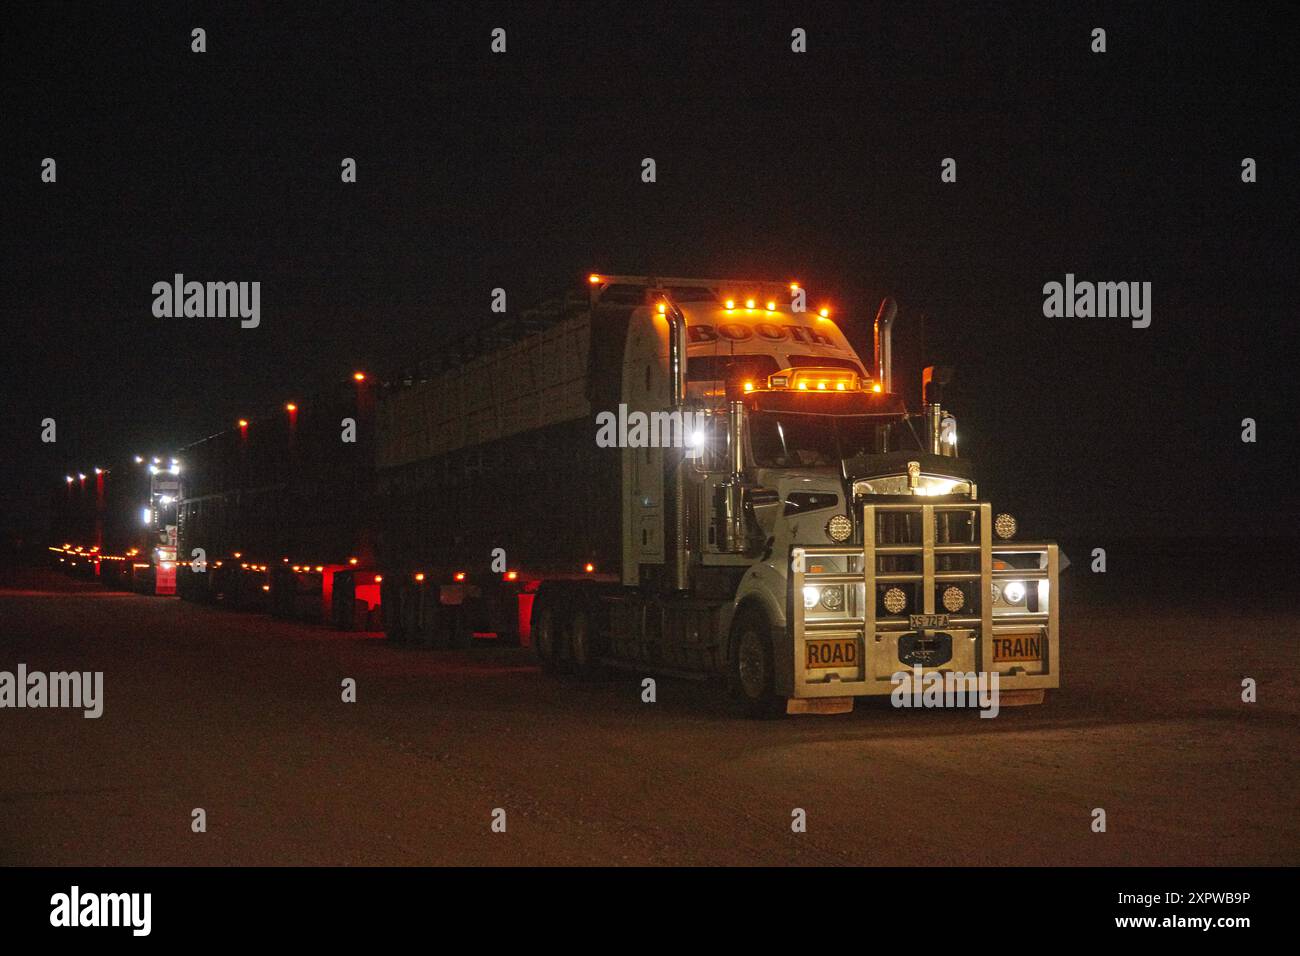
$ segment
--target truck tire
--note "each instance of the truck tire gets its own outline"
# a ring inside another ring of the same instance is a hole
[[[592,681],[601,679],[606,674],[602,661],[604,654],[596,616],[590,607],[584,605],[578,607],[570,617],[566,629],[573,673],[580,679]]]
[[[732,627],[728,673],[729,689],[745,715],[753,718],[764,719],[778,716],[783,710],[784,701],[775,694],[775,669],[770,626],[763,612],[753,608],[747,608],[740,613]]]
[[[559,670],[560,618],[556,604],[548,597],[539,597],[534,603],[532,626],[532,640],[537,658],[544,672],[555,675]]]

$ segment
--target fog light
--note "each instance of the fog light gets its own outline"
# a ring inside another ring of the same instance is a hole
[[[907,604],[906,595],[902,589],[897,587],[890,587],[886,591],[883,597],[883,603],[887,612],[891,614],[899,614],[904,610]]]
[[[828,536],[837,543],[842,543],[849,540],[853,532],[853,523],[848,517],[842,514],[836,514],[829,519],[825,529]]]
[[[945,608],[950,612],[954,613],[962,609],[965,604],[966,600],[964,592],[959,586],[953,585],[945,589],[942,596],[942,602]]]
[[[811,609],[816,606],[820,598],[820,589],[814,586],[805,586],[803,590],[804,603],[805,609]]]
[[[836,586],[830,586],[822,589],[821,599],[821,603],[824,608],[832,611],[842,609],[844,602],[843,588]]]
[[[1026,589],[1024,583],[1019,581],[1010,581],[1005,586],[1003,590],[1003,596],[1006,603],[1011,604],[1019,604],[1025,599]]]
[[[1017,530],[1017,524],[1016,520],[1012,515],[1005,513],[998,514],[994,521],[994,530],[998,537],[1004,539],[1009,539],[1013,537]]]

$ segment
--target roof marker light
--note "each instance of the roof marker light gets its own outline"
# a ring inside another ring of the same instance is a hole
[[[774,301],[767,301],[767,311],[770,312],[775,311],[776,306]]]
[[[819,310],[819,315],[823,318],[829,318],[829,308],[823,308]]]
[[[752,297],[746,300],[746,309],[755,309],[755,301]]]
[[[750,392],[754,390],[754,382],[746,381],[743,386],[745,392]]]
[[[872,384],[872,391],[876,393],[881,393],[883,389],[881,383],[877,382]]]
[[[729,311],[733,310],[735,304],[733,299],[727,299],[725,302],[725,310]]]

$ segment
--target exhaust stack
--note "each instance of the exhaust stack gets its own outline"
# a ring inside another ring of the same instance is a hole
[[[897,312],[896,302],[890,297],[885,297],[881,303],[874,323],[873,340],[876,381],[880,383],[884,392],[892,393],[892,328]]]

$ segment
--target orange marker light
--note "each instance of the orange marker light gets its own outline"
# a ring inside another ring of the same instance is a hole
[[[584,568],[584,572],[590,573],[594,572],[595,568],[594,563],[587,563]]]
[[[424,572],[419,572],[421,573],[416,573],[414,577],[417,582],[423,582],[425,578]]]
[[[323,566],[316,566],[315,570],[319,573],[319,572],[323,572],[324,568]]]
[[[363,382],[366,378],[365,372],[358,371],[353,373],[353,377],[355,381],[359,382]]]
[[[754,390],[754,382],[745,382],[743,387],[745,392],[750,392]]]
[[[234,552],[233,556],[237,559],[241,558],[243,553],[239,552]]]
[[[819,315],[823,318],[829,318],[829,309],[823,308],[819,311]]]
[[[661,302],[657,307],[659,314],[666,314],[666,304]]]
[[[297,405],[293,403],[287,403],[285,407],[287,411],[292,413],[297,411]]]
[[[379,584],[383,581],[382,575],[376,574],[374,577],[374,583]]]
[[[505,576],[506,580],[511,581],[517,580],[518,576],[518,571],[508,571]]]
[[[465,580],[466,573],[462,571],[454,573],[454,580],[459,582]]]
[[[269,584],[262,586],[262,590],[268,592],[269,592],[270,588]]]
[[[799,381],[798,388],[805,390],[807,389],[807,381]]]
[[[246,419],[238,419],[238,426],[242,429],[247,427],[249,423]]]
[[[882,392],[882,385],[879,383],[874,383],[872,386],[872,391],[876,393]]]
[[[602,281],[600,275],[596,274],[591,274],[588,278],[589,283],[593,285],[598,284]]]
[[[358,559],[355,557],[351,557],[347,560],[349,560],[349,564],[354,566],[358,564]]]

